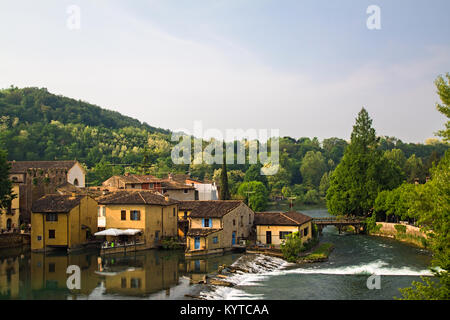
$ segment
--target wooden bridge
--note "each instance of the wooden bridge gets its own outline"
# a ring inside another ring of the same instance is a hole
[[[331,225],[336,226],[338,229],[339,233],[341,233],[343,227],[348,226],[353,226],[357,234],[364,230],[365,224],[365,219],[360,218],[344,217],[327,217],[323,218],[313,218],[313,222],[318,226],[319,233],[321,234],[323,229],[324,228]]]

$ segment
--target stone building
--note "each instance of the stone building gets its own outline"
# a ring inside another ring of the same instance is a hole
[[[69,183],[80,188],[85,186],[85,171],[81,164],[75,160],[70,160],[66,161],[11,161],[10,178],[14,185],[18,186],[18,194],[20,198],[19,203],[19,219],[20,223],[31,223],[31,210],[33,202],[40,198],[44,195],[54,193],[57,186],[61,185],[65,183]]]

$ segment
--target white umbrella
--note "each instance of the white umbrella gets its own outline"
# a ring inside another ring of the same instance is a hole
[[[135,235],[142,232],[141,230],[137,229],[127,229],[123,231],[123,234],[126,235]]]
[[[108,229],[98,232],[93,235],[97,236],[119,236],[124,234],[123,231],[123,230],[113,228],[109,228],[111,229]]]

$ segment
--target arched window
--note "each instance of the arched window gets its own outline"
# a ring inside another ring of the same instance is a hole
[[[79,183],[77,177],[74,181],[74,183],[73,183],[75,186],[79,186]]]

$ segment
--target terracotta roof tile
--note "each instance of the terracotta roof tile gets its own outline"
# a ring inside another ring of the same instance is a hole
[[[122,191],[117,191],[98,198],[99,204],[139,204],[160,205],[164,206],[171,205],[178,203],[179,202],[170,198],[167,202],[164,197],[152,191],[142,190],[124,190]]]
[[[80,195],[76,195],[73,197],[69,195],[49,194],[51,195],[46,195],[39,199],[34,202],[32,208],[32,213],[66,213],[78,206],[81,200],[84,196]]]
[[[295,212],[291,211],[292,212],[261,212],[255,213],[255,225],[301,225],[313,219],[306,215],[299,212]]]
[[[76,160],[69,160],[65,161],[10,161],[11,168],[10,173],[25,173],[29,169],[40,169],[44,170],[53,169],[64,169],[68,170],[72,168],[77,162]]]
[[[191,211],[190,216],[194,218],[198,217],[219,218],[223,216],[243,203],[242,201],[236,200],[209,200],[203,201],[195,200],[193,201],[180,201],[179,210],[187,210]]]

